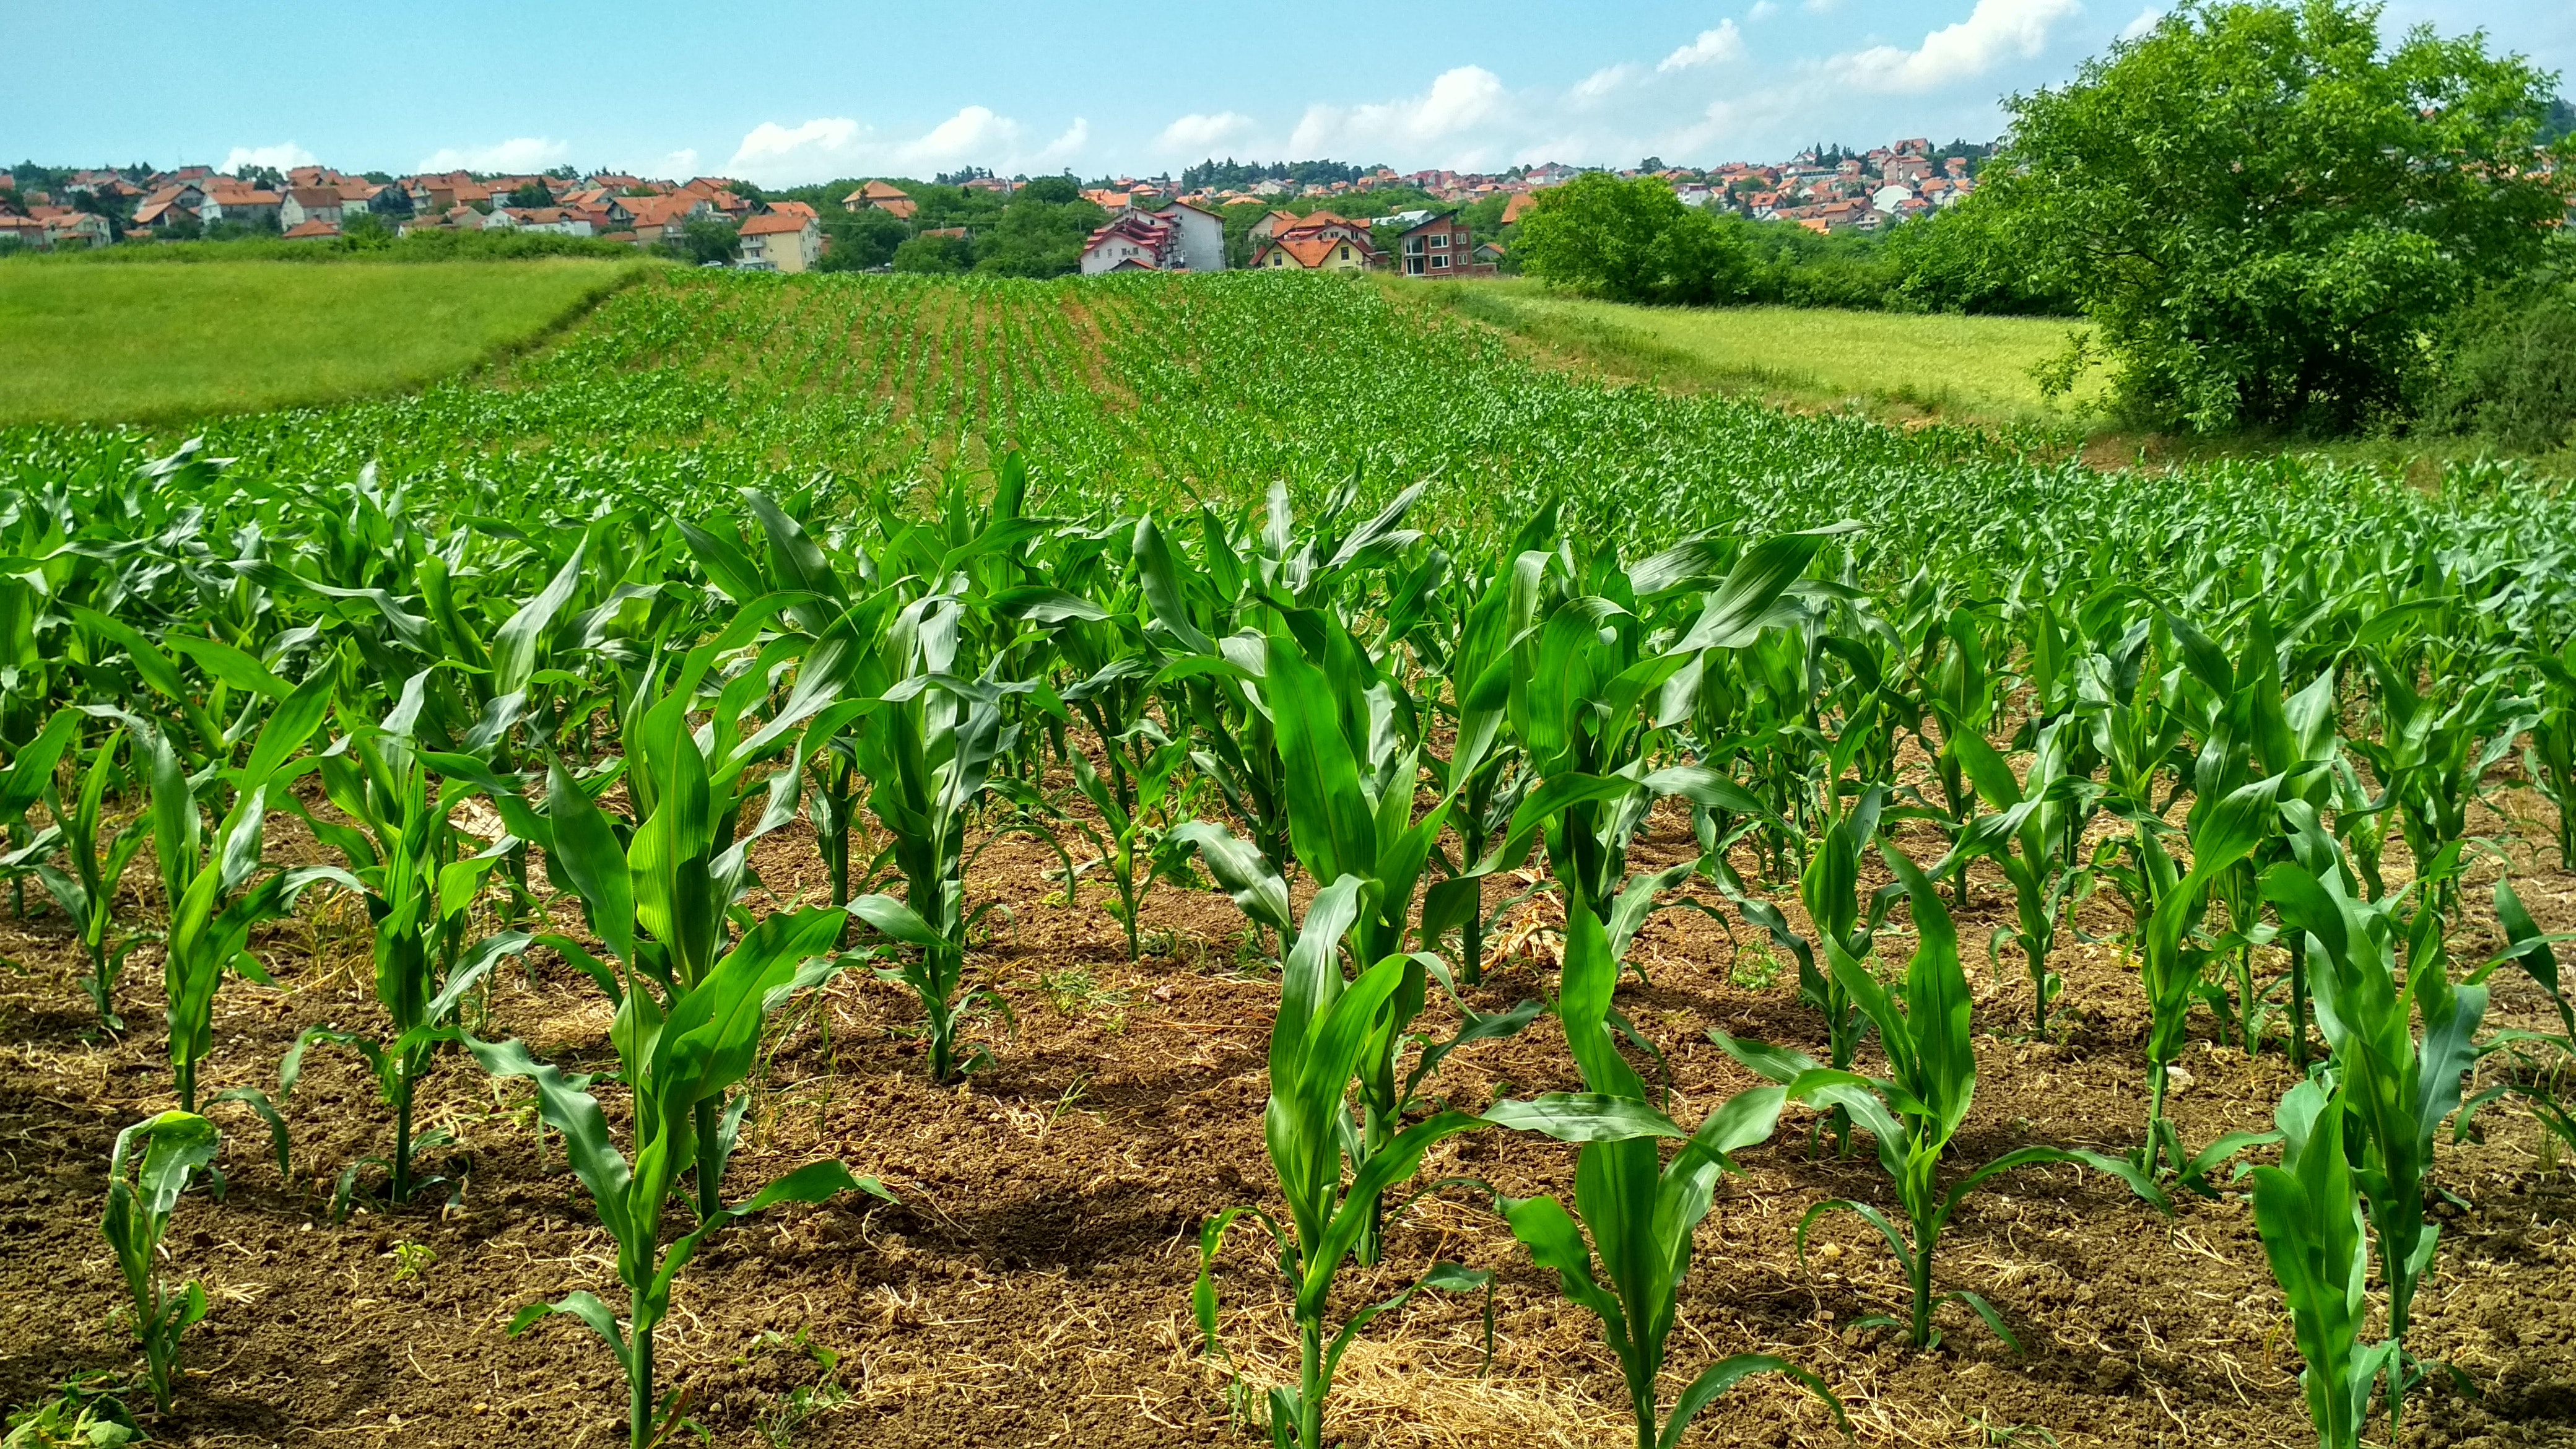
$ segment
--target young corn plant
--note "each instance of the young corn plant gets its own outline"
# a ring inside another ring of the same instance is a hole
[[[414,1154],[446,1141],[414,1138],[416,1087],[443,1046],[458,1039],[456,1010],[501,957],[526,950],[532,939],[525,932],[502,932],[466,949],[467,916],[489,873],[517,843],[507,837],[487,852],[462,856],[452,813],[471,785],[437,785],[413,738],[428,677],[426,671],[409,680],[395,709],[376,725],[359,727],[320,761],[324,795],[350,825],[302,812],[317,838],[341,852],[348,866],[337,878],[362,899],[373,925],[374,991],[388,1021],[383,1041],[323,1024],[303,1031],[280,1065],[280,1094],[292,1094],[308,1047],[318,1042],[353,1048],[366,1060],[395,1119],[394,1147],[384,1160],[393,1203],[409,1202],[415,1190]],[[338,1198],[344,1205],[362,1161],[344,1172]]]
[[[120,773],[116,761],[126,733],[118,727],[91,754],[72,807],[60,816],[61,853],[68,870],[42,862],[35,869],[47,892],[74,925],[90,968],[84,983],[103,1029],[121,1031],[124,1024],[115,1011],[116,987],[131,944],[117,937],[113,897],[131,860],[150,839],[150,815],[138,816],[102,842],[106,796]]]
[[[2152,1018],[2147,1049],[2150,1074],[2149,1110],[2140,1165],[2152,1179],[2169,1167],[2189,1182],[2209,1164],[2188,1154],[2164,1110],[2172,1066],[2186,1043],[2190,1006],[2200,993],[2210,963],[2233,945],[2228,939],[2205,945],[2196,936],[2218,879],[2247,861],[2275,830],[2280,812],[2277,777],[2243,785],[2223,796],[2204,796],[2196,802],[2188,826],[2193,865],[2187,874],[2177,871],[2156,836],[2140,835],[2140,866],[2157,906],[2140,928],[2140,966]]]
[[[1326,886],[1310,903],[1283,966],[1281,996],[1269,1050],[1270,1095],[1264,1116],[1266,1144],[1288,1212],[1285,1224],[1261,1207],[1229,1207],[1201,1227],[1201,1269],[1192,1294],[1205,1352],[1222,1357],[1213,1264],[1228,1229],[1248,1212],[1270,1231],[1292,1293],[1300,1346],[1299,1382],[1269,1391],[1269,1433],[1276,1449],[1324,1449],[1324,1409],[1337,1364],[1366,1323],[1429,1287],[1458,1292],[1490,1287],[1490,1274],[1443,1262],[1405,1290],[1353,1314],[1327,1339],[1329,1306],[1335,1276],[1376,1221],[1381,1196],[1412,1177],[1426,1152],[1444,1138],[1494,1125],[1522,1127],[1574,1142],[1653,1128],[1624,1103],[1564,1095],[1497,1104],[1480,1117],[1448,1110],[1410,1124],[1344,1175],[1353,1129],[1348,1097],[1382,1013],[1408,977],[1409,958],[1390,956],[1345,981],[1341,959],[1344,943],[1364,917],[1366,882],[1347,875]]]
[[[1451,815],[1453,799],[1445,796],[1414,819],[1421,751],[1394,728],[1392,691],[1351,636],[1327,614],[1292,610],[1266,642],[1261,688],[1282,757],[1290,831],[1298,859],[1317,879],[1361,881],[1360,915],[1350,932],[1356,962],[1399,961],[1400,983],[1373,1022],[1359,1066],[1361,1122],[1353,1160],[1363,1166],[1395,1139],[1422,1080],[1449,1051],[1466,1041],[1510,1035],[1536,1017],[1534,1002],[1491,1017],[1468,1012],[1460,1036],[1426,1048],[1414,1070],[1406,1073],[1399,1062],[1434,981],[1449,987],[1446,965],[1426,951],[1407,954],[1415,924],[1414,904],[1433,848]],[[1220,827],[1199,823],[1175,833],[1194,848],[1258,923],[1279,930],[1284,941],[1298,939],[1286,926],[1286,885]],[[1357,1248],[1363,1266],[1376,1262],[1381,1244],[1373,1202]],[[1426,911],[1419,934],[1425,944],[1443,934],[1441,923]]]
[[[2100,794],[2099,787],[2069,767],[2078,736],[2072,720],[2058,720],[2039,730],[2027,778],[2017,781],[2008,763],[1980,734],[1962,733],[1948,742],[1973,789],[1995,813],[1975,817],[1962,832],[1942,870],[1964,870],[1971,859],[1992,856],[2011,884],[2016,902],[2016,924],[1996,930],[1988,945],[1999,970],[2001,944],[2009,939],[2021,952],[2034,989],[2033,1033],[2047,1035],[2049,1010],[2062,983],[2048,965],[2068,895],[2084,881],[2085,872],[2069,865],[2067,842],[2079,836]]]
[[[2398,1377],[2400,1349],[2395,1340],[2363,1345],[2370,1266],[2362,1203],[2346,1148],[2347,1103],[2340,1089],[2329,1096],[2316,1081],[2293,1087],[2276,1116],[2287,1144],[2282,1165],[2253,1168],[2251,1194],[2255,1219],[2270,1267],[2287,1300],[2302,1366],[2301,1384],[2321,1449],[2359,1449],[2375,1386],[2382,1373]]]
[[[110,1158],[108,1198],[101,1226],[124,1274],[131,1302],[132,1325],[145,1353],[147,1383],[160,1412],[170,1411],[182,1335],[207,1314],[208,1304],[202,1285],[195,1280],[173,1287],[160,1272],[160,1245],[176,1205],[196,1172],[212,1163],[218,1149],[218,1132],[208,1120],[191,1112],[171,1111],[122,1130]]]
[[[1709,1364],[1685,1387],[1668,1415],[1660,1409],[1657,1392],[1682,1283],[1690,1268],[1693,1234],[1711,1209],[1716,1178],[1733,1164],[1730,1155],[1770,1137],[1787,1094],[1782,1086],[1755,1087],[1719,1106],[1695,1132],[1686,1133],[1648,1103],[1646,1083],[1620,1054],[1610,1019],[1610,1001],[1621,972],[1603,927],[1589,911],[1570,911],[1559,1013],[1589,1093],[1618,1102],[1657,1129],[1649,1134],[1587,1141],[1579,1150],[1573,1215],[1554,1196],[1498,1199],[1506,1221],[1538,1266],[1555,1271],[1567,1297],[1595,1314],[1620,1365],[1640,1449],[1674,1449],[1697,1414],[1741,1380],[1759,1373],[1785,1374],[1820,1397],[1847,1431],[1841,1404],[1817,1375],[1772,1354],[1738,1354]],[[1682,1138],[1681,1151],[1665,1162],[1658,1137]]]
[[[908,951],[893,968],[880,968],[880,977],[911,987],[924,1009],[929,1070],[933,1080],[947,1084],[963,1073],[955,1052],[967,935],[985,909],[969,909],[964,882],[967,834],[982,799],[1012,783],[995,775],[995,759],[1011,747],[1019,728],[1004,721],[1002,706],[1008,694],[1031,692],[1032,684],[953,676],[963,602],[953,596],[935,595],[906,606],[886,633],[881,677],[892,681],[854,741],[869,786],[868,806],[892,839],[887,849],[905,884],[904,898],[865,894],[848,903],[851,914]]]
[[[1164,817],[1177,778],[1190,761],[1190,741],[1167,739],[1149,719],[1138,723],[1132,730],[1159,742],[1127,776],[1131,784],[1130,798],[1122,799],[1112,780],[1097,770],[1080,750],[1071,753],[1077,789],[1100,815],[1100,825],[1076,822],[1101,854],[1067,876],[1068,906],[1078,875],[1089,868],[1102,870],[1117,898],[1113,911],[1122,925],[1131,962],[1140,958],[1139,917],[1143,896],[1163,867],[1163,844],[1169,823]]]
[[[2339,1098],[2360,1140],[2354,1172],[2377,1244],[2398,1371],[2390,1376],[2387,1404],[2392,1427],[2401,1420],[2404,1396],[2423,1376],[2403,1350],[2415,1296],[2436,1255],[2441,1225],[2425,1216],[2436,1136],[2462,1103],[2464,1077],[2479,1055],[2473,1042],[2490,995],[2485,985],[2450,981],[2439,912],[2428,898],[2409,916],[2399,914],[2399,902],[2358,900],[2348,873],[2329,855],[2322,870],[2304,861],[2276,866],[2263,877],[2263,892],[2286,926],[2310,937],[2318,1018],[2331,1048]],[[2309,852],[2311,860],[2332,848],[2319,837]],[[2402,980],[2396,965],[2401,950],[2406,962]]]
[[[559,933],[534,933],[531,942],[552,948],[594,980],[618,1008],[612,1038],[627,1073],[635,1072],[650,1049],[652,1024],[702,985],[751,924],[740,903],[750,884],[749,847],[794,815],[797,771],[775,770],[763,786],[747,773],[798,725],[829,704],[833,681],[801,678],[796,692],[757,732],[741,734],[746,713],[767,685],[766,671],[752,666],[722,683],[702,728],[689,727],[715,662],[756,625],[739,620],[727,636],[690,652],[669,681],[647,681],[644,706],[630,712],[623,774],[598,777],[587,789],[559,760],[549,765],[543,815],[473,758],[423,751],[423,763],[486,792],[513,835],[544,850],[549,875],[579,898],[592,933],[607,950],[608,961]],[[711,1220],[722,1209],[721,1180],[747,1098],[697,1098],[695,1181],[697,1214]],[[622,835],[591,793],[622,777],[637,818]],[[755,821],[743,820],[764,788],[769,800]],[[519,949],[521,943],[506,938],[491,950]]]
[[[75,753],[82,715],[69,709],[56,712],[34,739],[15,751],[5,770],[0,770],[0,871],[11,883],[13,915],[24,918],[23,880],[60,840],[63,831],[58,810],[55,823],[41,832],[30,828],[28,814],[36,805],[54,798],[56,768],[67,752]]]
[[[1798,998],[1819,1013],[1825,1023],[1830,1067],[1849,1071],[1871,1024],[1829,964],[1837,958],[1865,964],[1870,958],[1876,934],[1905,890],[1901,883],[1882,887],[1862,898],[1859,865],[1878,833],[1889,795],[1884,785],[1867,788],[1817,836],[1799,883],[1800,899],[1819,938],[1813,942],[1796,934],[1778,907],[1747,892],[1722,858],[1711,852],[1709,860],[1720,886],[1746,921],[1761,928],[1798,963]],[[1848,1116],[1837,1111],[1832,1124],[1839,1140],[1848,1145]]]
[[[719,1229],[786,1202],[818,1203],[849,1190],[893,1200],[881,1185],[830,1159],[795,1169],[740,1203],[702,1215],[694,1228],[665,1244],[662,1218],[681,1174],[701,1165],[717,1146],[704,1126],[707,1105],[722,1102],[754,1066],[768,1013],[826,977],[838,964],[832,954],[845,918],[839,910],[815,908],[768,916],[663,1011],[648,990],[629,989],[615,1030],[632,1098],[632,1152],[620,1153],[599,1102],[513,1040],[492,1045],[467,1037],[466,1047],[492,1075],[533,1080],[540,1116],[563,1135],[576,1175],[588,1191],[602,1224],[617,1242],[616,1273],[628,1299],[624,1322],[588,1290],[520,1309],[508,1327],[514,1336],[549,1313],[571,1314],[607,1342],[628,1379],[628,1449],[649,1449],[675,1436],[686,1416],[686,1390],[657,1398],[654,1335],[669,1311],[673,1281],[703,1242]]]
[[[2564,992],[2554,946],[2568,937],[2543,934],[2506,879],[2498,879],[2494,894],[2497,916],[2507,935],[2508,947],[2469,978],[2478,985],[2498,967],[2509,962],[2518,965],[2549,998],[2560,1017],[2560,1032],[2509,1029],[2492,1034],[2479,1048],[2481,1056],[2502,1052],[2523,1071],[2480,1093],[2462,1110],[2462,1121],[2479,1108],[2507,1094],[2522,1099],[2557,1148],[2576,1153],[2576,1100],[2560,1094],[2569,1069],[2576,1068],[2576,1006]]]
[[[213,1003],[222,975],[229,969],[263,981],[266,974],[245,948],[254,926],[290,913],[302,888],[331,874],[328,869],[289,870],[259,877],[268,792],[291,778],[287,765],[324,720],[333,687],[326,671],[297,688],[268,720],[246,765],[229,773],[235,798],[207,847],[200,812],[201,781],[187,774],[165,734],[129,718],[144,746],[151,779],[153,839],[171,916],[165,942],[165,995],[174,1086],[182,1111],[197,1110],[199,1068],[211,1051]]]
[[[1802,1261],[1807,1232],[1817,1219],[1831,1212],[1851,1212],[1881,1233],[1909,1278],[1908,1317],[1870,1315],[1857,1323],[1901,1329],[1916,1350],[1937,1345],[1936,1310],[1953,1299],[1970,1308],[2017,1352],[2020,1345],[1985,1298],[1969,1290],[1938,1291],[1934,1265],[1940,1237],[1965,1196],[1996,1175],[2029,1165],[2071,1164],[2111,1174],[2160,1210],[2169,1207],[2160,1191],[2135,1165],[2097,1152],[2039,1146],[2016,1148],[1942,1186],[1939,1164],[1973,1100],[1975,1076],[1970,997],[1958,954],[1956,932],[1931,879],[1900,853],[1881,847],[1911,903],[1918,944],[1902,989],[1882,987],[1862,964],[1840,955],[1830,963],[1863,1013],[1875,1024],[1889,1059],[1889,1076],[1875,1079],[1819,1065],[1801,1054],[1711,1032],[1717,1044],[1747,1068],[1786,1087],[1788,1098],[1839,1107],[1875,1139],[1879,1162],[1894,1185],[1905,1224],[1901,1227],[1875,1206],[1844,1199],[1822,1202],[1806,1211],[1795,1234]]]

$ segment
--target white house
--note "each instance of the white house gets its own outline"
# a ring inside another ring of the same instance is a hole
[[[1182,266],[1193,273],[1227,270],[1223,223],[1217,214],[1189,203],[1175,202],[1154,213],[1155,217],[1177,227]]]
[[[822,237],[817,217],[782,211],[775,211],[747,219],[738,231],[740,269],[784,273],[801,273],[810,269],[822,252]]]

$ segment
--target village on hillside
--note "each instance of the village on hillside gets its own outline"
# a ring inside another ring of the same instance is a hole
[[[0,175],[0,253],[259,237],[304,241],[462,232],[557,235],[673,252],[749,271],[907,270],[892,254],[905,243],[971,256],[976,227],[1009,201],[1036,196],[1088,204],[1045,266],[1047,271],[1382,270],[1419,278],[1470,277],[1511,270],[1507,237],[1541,192],[1594,170],[1552,163],[1489,173],[1363,167],[1330,162],[1254,165],[1209,160],[1174,177],[1004,178],[973,168],[926,183],[890,177],[778,196],[734,179],[700,176],[682,182],[613,172],[355,174],[319,165],[222,173],[209,166],[51,170],[28,162]],[[1990,146],[1915,138],[1863,152],[1816,146],[1782,163],[1668,168],[1654,158],[1613,175],[1664,180],[1683,204],[1827,233],[1869,233],[1956,203],[1971,190]],[[976,215],[925,214],[921,202],[934,191],[986,210]],[[853,249],[850,226],[859,220],[890,231]]]

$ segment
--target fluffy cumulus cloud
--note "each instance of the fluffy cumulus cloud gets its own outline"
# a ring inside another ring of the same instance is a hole
[[[1656,68],[1662,73],[1742,59],[1747,51],[1743,35],[1733,20],[1729,18],[1716,27],[1703,31],[1689,44],[1679,47],[1664,58]]]
[[[239,174],[245,167],[282,170],[319,164],[316,155],[292,140],[276,145],[232,148],[218,169],[225,174]]]
[[[726,167],[727,172],[764,185],[794,185],[865,172],[927,174],[975,163],[1004,172],[1052,170],[1077,157],[1089,139],[1088,122],[1078,117],[1065,130],[1040,144],[1023,124],[980,105],[969,105],[918,135],[888,135],[849,117],[817,118],[793,126],[766,121],[745,135]]]
[[[516,137],[490,145],[441,148],[419,162],[417,169],[422,172],[441,172],[459,170],[487,173],[535,173],[568,163],[572,148],[567,141],[538,137]]]
[[[1839,68],[1845,79],[1866,89],[1906,94],[1919,94],[1985,75],[2007,62],[2035,60],[2047,50],[2056,26],[2082,13],[2078,0],[1979,0],[1968,18],[1927,34],[1918,47],[1875,46],[1843,57]]]
[[[1318,104],[1309,107],[1290,136],[1289,149],[1298,156],[1360,156],[1419,155],[1430,149],[1457,150],[1463,164],[1480,164],[1489,154],[1493,138],[1508,130],[1511,94],[1496,74],[1471,64],[1441,73],[1423,93],[1387,102],[1349,106]]]
[[[1178,118],[1165,127],[1152,145],[1157,156],[1193,159],[1213,155],[1218,151],[1241,146],[1257,134],[1257,123],[1249,116],[1231,110],[1212,114],[1192,113]]]

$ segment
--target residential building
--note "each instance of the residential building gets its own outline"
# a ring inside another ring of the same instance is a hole
[[[799,215],[780,209],[747,219],[739,228],[740,265],[741,269],[794,274],[808,271],[821,255],[823,240],[818,218],[810,214]]]
[[[910,220],[917,212],[917,203],[900,189],[886,182],[871,180],[843,198],[843,206],[849,211],[880,210],[898,219]]]
[[[31,217],[0,214],[0,238],[14,238],[29,249],[44,250],[51,248],[50,235],[45,222]]]
[[[330,224],[335,235],[342,220],[344,200],[338,186],[295,186],[282,194],[277,216],[282,228],[292,231],[308,222],[318,221]]]
[[[704,197],[687,194],[672,194],[660,196],[623,198],[622,202],[640,245],[651,245],[683,229],[689,221],[714,216],[713,210]]]
[[[210,226],[222,222],[255,224],[263,220],[273,222],[278,220],[283,199],[278,193],[235,185],[230,187],[217,186],[207,191],[200,213],[202,220]]]
[[[1256,249],[1252,261],[1253,269],[1299,269],[1311,271],[1358,271],[1380,263],[1384,259],[1363,226],[1353,235],[1353,224],[1328,212],[1316,214],[1332,220],[1318,225],[1315,217],[1307,218],[1304,225],[1276,232]]]
[[[505,229],[583,237],[594,235],[595,226],[588,215],[578,211],[556,207],[533,208],[497,207],[482,221],[483,230]]]
[[[285,228],[281,235],[286,239],[330,239],[342,236],[342,229],[335,221],[316,218],[307,220]]]
[[[1506,204],[1501,219],[1503,225],[1515,225],[1533,209],[1536,198],[1534,192],[1516,193]]]
[[[1475,241],[1468,226],[1455,212],[1433,216],[1406,229],[1396,239],[1396,264],[1401,275],[1434,279],[1493,274],[1493,266],[1474,259]]]
[[[1180,227],[1150,214],[1127,209],[1119,213],[1088,237],[1081,256],[1080,269],[1085,276],[1127,271],[1185,271]]]
[[[1214,211],[1183,202],[1174,202],[1151,214],[1178,230],[1181,264],[1191,272],[1210,272],[1227,270],[1223,221]]]

